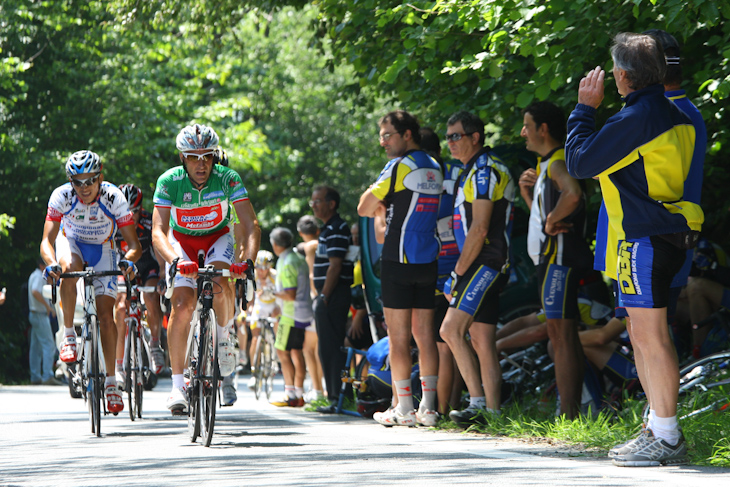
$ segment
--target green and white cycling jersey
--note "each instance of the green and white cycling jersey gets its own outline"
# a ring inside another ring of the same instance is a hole
[[[159,177],[153,199],[155,207],[162,208],[170,208],[170,228],[185,235],[197,236],[208,235],[219,231],[227,227],[233,216],[232,205],[242,201],[248,200],[248,194],[238,173],[230,168],[215,164],[205,187],[199,190],[194,188],[183,166],[178,166],[167,171]]]

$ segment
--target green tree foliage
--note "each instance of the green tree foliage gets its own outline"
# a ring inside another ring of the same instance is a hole
[[[231,9],[228,15],[209,17],[198,6],[179,15],[177,1],[155,11],[130,10],[124,2],[106,2],[7,0],[0,7],[0,187],[4,195],[0,213],[15,216],[18,224],[0,239],[0,284],[8,287],[8,303],[0,309],[0,354],[6,358],[0,381],[24,377],[23,330],[27,322],[20,312],[20,287],[35,266],[48,197],[53,189],[65,181],[64,161],[75,150],[90,149],[101,154],[106,179],[115,183],[133,182],[143,189],[145,207],[150,208],[155,180],[164,170],[179,163],[173,140],[181,127],[194,121],[211,125],[218,131],[233,168],[241,173],[266,231],[279,224],[293,227],[299,216],[310,211],[306,203],[316,182],[326,182],[343,189],[343,213],[353,221],[356,198],[370,177],[363,179],[363,173],[375,174],[382,163],[375,136],[377,128],[371,104],[364,97],[355,104],[344,95],[355,74],[348,64],[328,70],[325,64],[326,51],[316,47],[311,26],[317,12],[312,7],[296,13],[290,8],[272,10],[266,1]]]
[[[709,138],[704,197],[709,229],[727,228],[715,225],[727,214],[727,199],[720,197],[730,178],[723,164],[729,139],[725,110],[730,92],[730,50],[726,49],[730,35],[730,3],[701,0],[552,0],[548,2],[533,0],[450,0],[402,2],[391,0],[320,0],[320,34],[331,39],[335,59],[348,61],[355,68],[361,86],[374,86],[381,92],[390,93],[413,111],[442,122],[457,109],[466,108],[497,125],[502,142],[517,142],[522,119],[519,111],[533,101],[549,99],[568,110],[576,103],[578,82],[588,70],[599,64],[609,72],[612,67],[609,50],[612,36],[621,31],[639,32],[652,28],[660,28],[674,34],[683,46],[683,63],[688,95],[700,109],[707,124]],[[620,108],[620,101],[609,74],[605,99],[599,117],[605,119]]]

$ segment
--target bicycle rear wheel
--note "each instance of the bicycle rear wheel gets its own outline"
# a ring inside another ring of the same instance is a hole
[[[89,406],[91,426],[92,433],[99,437],[101,436],[100,427],[101,410],[103,398],[103,379],[101,375],[100,359],[99,354],[100,339],[99,335],[100,331],[96,317],[92,315],[90,328],[91,332],[90,354],[88,358],[91,360],[91,372],[89,394]]]
[[[135,365],[135,341],[133,335],[133,326],[129,323],[126,329],[126,342],[124,362],[125,381],[124,385],[124,389],[127,393],[129,415],[131,420],[134,421],[136,416],[135,411],[134,390],[133,369]]]
[[[139,333],[139,324],[135,323],[129,330],[128,339],[127,378],[126,383],[128,396],[129,412],[131,420],[134,421],[135,417],[142,418],[142,393],[143,395],[141,355],[142,351],[141,337]]]
[[[218,347],[217,324],[214,312],[210,309],[207,314],[201,312],[201,330],[205,330],[205,339],[201,349],[200,359],[204,375],[199,382],[199,393],[201,424],[201,437],[204,446],[209,447],[211,443],[214,430],[220,375],[218,360]]]

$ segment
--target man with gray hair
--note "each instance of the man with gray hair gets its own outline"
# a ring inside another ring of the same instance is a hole
[[[704,216],[700,206],[684,198],[684,184],[690,168],[695,142],[695,130],[689,118],[664,96],[663,82],[666,64],[661,45],[652,36],[621,32],[615,38],[611,50],[615,83],[626,105],[619,113],[609,118],[601,130],[595,130],[595,113],[604,96],[604,71],[598,66],[580,81],[577,105],[569,117],[566,150],[566,166],[572,176],[578,178],[597,178],[600,182],[609,223],[606,254],[606,274],[618,281],[618,306],[625,307],[630,318],[628,329],[634,349],[638,375],[650,405],[649,422],[637,438],[612,450],[613,464],[620,466],[676,465],[688,462],[686,443],[678,426],[676,412],[679,378],[677,358],[667,326],[667,312],[670,284],[684,262],[686,249],[694,247]]]
[[[283,407],[300,407],[304,405],[303,392],[303,384],[306,372],[304,357],[302,351],[306,328],[311,324],[313,317],[309,281],[309,270],[304,257],[292,251],[293,235],[287,228],[277,227],[270,233],[270,240],[274,253],[278,256],[276,282],[274,295],[282,301],[280,307],[282,311],[278,325],[275,344],[285,383],[285,396],[282,400],[271,402],[272,405]]]

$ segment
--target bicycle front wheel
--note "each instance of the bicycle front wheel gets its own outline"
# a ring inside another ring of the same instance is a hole
[[[99,350],[100,345],[99,328],[96,316],[92,316],[90,327],[91,333],[90,354],[88,358],[91,360],[91,375],[89,383],[89,408],[92,433],[99,437],[101,436],[100,428],[101,410],[103,398],[103,384],[104,378],[101,377],[101,372]]]
[[[201,312],[201,328],[204,332],[205,339],[201,345],[200,358],[204,375],[199,382],[199,395],[201,419],[201,436],[204,446],[209,447],[211,443],[215,424],[215,418],[218,394],[220,375],[218,360],[218,347],[217,324],[214,312],[210,309],[207,314]]]
[[[186,392],[188,404],[188,430],[190,441],[194,443],[200,434],[200,414],[198,398],[198,378],[200,375],[200,368],[198,364],[197,350],[199,349],[201,338],[196,335],[197,323],[193,323],[190,328],[190,335],[188,340],[187,365],[187,370],[189,382]]]
[[[274,376],[276,375],[277,371],[276,352],[274,346],[273,332],[269,331],[267,339],[265,341],[265,364],[266,362],[265,371],[265,388],[267,400],[270,400],[273,389]]]
[[[142,419],[143,378],[142,353],[144,349],[141,342],[142,340],[140,333],[139,323],[137,323],[130,332],[131,337],[130,341],[131,345],[129,349],[131,366],[129,370],[129,375],[131,380],[128,394],[129,394],[130,417],[134,420],[135,417]]]

